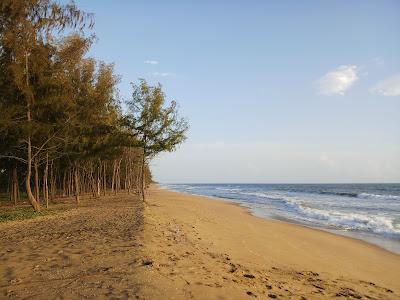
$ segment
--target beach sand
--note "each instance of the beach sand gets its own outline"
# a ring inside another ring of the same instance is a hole
[[[82,206],[60,214],[22,221],[16,221],[0,224],[0,299],[253,299],[324,299],[328,297],[355,299],[400,299],[400,256],[360,241],[301,226],[251,216],[246,209],[227,202],[167,191],[154,186],[150,190],[146,205],[131,195],[123,194],[97,199],[82,199]]]
[[[82,196],[82,206],[57,215],[41,217],[29,220],[8,222],[0,224],[0,299],[134,299],[139,290],[136,284],[136,277],[141,269],[137,255],[141,246],[141,234],[143,227],[142,203],[131,195],[121,194],[98,199],[90,199]]]
[[[145,245],[143,254],[147,262],[140,277],[140,295],[147,299],[245,299],[250,297],[292,299],[317,299],[331,297],[343,297],[351,299],[400,299],[400,256],[361,241],[318,230],[274,220],[267,220],[250,215],[246,209],[234,204],[202,197],[173,192],[153,187],[148,198],[148,205],[145,211]]]

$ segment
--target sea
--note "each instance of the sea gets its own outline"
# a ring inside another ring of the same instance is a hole
[[[162,187],[175,191],[221,199],[237,203],[244,207],[248,208],[253,215],[264,218],[281,220],[328,231],[334,233],[363,240],[381,247],[392,252],[400,254],[400,184],[164,184]]]

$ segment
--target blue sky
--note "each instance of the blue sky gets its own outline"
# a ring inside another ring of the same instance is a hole
[[[177,99],[183,115],[188,118],[191,126],[187,142],[174,153],[162,155],[153,162],[154,179],[164,182],[400,182],[400,1],[104,1],[84,0],[76,2],[81,9],[95,13],[96,26],[94,30],[98,38],[90,54],[102,60],[115,63],[115,71],[123,77],[119,87],[122,96],[129,97],[130,89],[129,83],[143,77],[152,83],[161,82],[169,99]]]

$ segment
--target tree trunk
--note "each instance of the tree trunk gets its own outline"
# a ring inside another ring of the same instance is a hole
[[[104,197],[106,195],[107,185],[107,175],[106,171],[107,167],[107,162],[104,162],[103,178],[103,183],[104,181],[103,188],[103,193]]]
[[[15,204],[15,196],[14,189],[13,172],[11,168],[9,175],[9,180],[8,184],[10,200],[12,202]]]
[[[29,201],[36,212],[40,212],[40,206],[38,202],[32,193],[31,185],[30,180],[31,182],[32,168],[32,161],[31,144],[30,137],[28,137],[28,149],[27,165],[26,184],[26,190],[28,198]]]
[[[118,162],[116,170],[116,193],[120,192],[121,188],[121,182],[120,169],[122,160],[121,158]]]
[[[145,149],[143,149],[142,163],[141,166],[141,193],[142,199],[145,203]]]
[[[114,159],[113,164],[113,172],[112,176],[111,191],[114,192],[115,190],[115,179],[116,167],[116,163]]]
[[[125,175],[124,188],[127,192],[129,196],[130,190],[130,185],[129,172],[130,164],[130,160],[127,156],[125,163]]]
[[[74,174],[75,190],[75,194],[76,204],[79,205],[80,203],[79,193],[80,193],[79,179],[78,174],[78,169],[76,166],[74,169]]]
[[[34,176],[34,191],[35,197],[38,203],[40,203],[39,188],[39,176],[38,163],[37,159],[35,159],[34,166],[35,173]]]
[[[63,187],[62,196],[65,197],[67,196],[67,172],[68,171],[64,170],[63,179]]]
[[[97,197],[100,197],[101,193],[101,171],[102,167],[101,165],[101,161],[99,161],[97,168],[97,176],[96,187],[96,191]]]
[[[50,165],[50,199],[53,200],[54,200],[55,196],[55,180],[53,168],[53,160]]]
[[[17,168],[17,164],[15,164],[12,170],[11,182],[10,189],[11,200],[13,201],[15,206],[17,205],[17,203],[19,196],[19,188],[18,179]]]
[[[42,185],[43,189],[43,196],[46,204],[46,208],[50,207],[49,206],[49,200],[48,183],[48,153],[46,156],[46,162],[45,169],[43,175],[43,181]]]
[[[29,201],[36,212],[40,211],[40,206],[38,202],[32,194],[31,183],[30,184],[32,169],[32,153],[31,136],[31,132],[30,125],[32,120],[31,113],[31,100],[29,94],[26,95],[27,113],[27,120],[29,125],[28,129],[27,146],[27,163],[26,186],[26,190]],[[28,52],[25,56],[26,86],[29,90],[29,73],[28,56]]]
[[[74,182],[73,181],[73,176],[74,170],[73,168],[69,171],[68,178],[68,196],[71,196],[73,193],[73,186]]]

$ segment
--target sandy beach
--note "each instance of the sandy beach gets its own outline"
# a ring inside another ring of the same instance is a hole
[[[154,188],[150,191],[149,204],[145,213],[145,252],[152,265],[146,268],[141,277],[143,287],[140,292],[148,299],[168,298],[181,299],[193,298],[202,299],[239,299],[251,297],[293,299],[316,299],[330,297],[343,297],[352,299],[395,299],[399,297],[400,287],[400,256],[361,241],[279,221],[261,219],[250,215],[246,209],[226,202]]]
[[[399,51],[400,1],[118,1],[50,0],[0,0],[0,299],[78,299],[202,299],[206,300],[257,299],[400,299],[400,61]]]
[[[354,299],[398,299],[400,294],[400,256],[361,241],[278,221],[261,219],[250,215],[244,208],[226,202],[164,190],[154,186],[149,191],[146,206],[131,195],[124,194],[97,199],[83,199],[81,207],[57,215],[0,224],[0,299],[22,299],[212,299],[323,299],[328,297]]]
[[[85,196],[80,207],[60,214],[21,221],[14,221],[0,224],[0,299],[132,299],[138,292],[138,287],[135,283],[139,268],[137,255],[141,246],[141,234],[143,226],[142,203],[130,195],[109,196],[99,199],[89,199]]]

